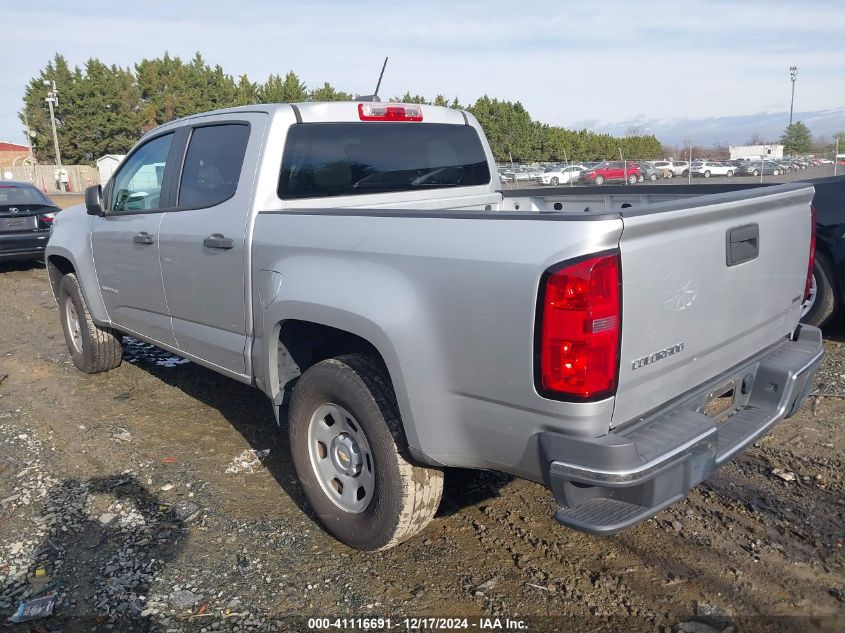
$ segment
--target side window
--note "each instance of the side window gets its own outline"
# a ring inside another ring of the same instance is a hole
[[[178,207],[209,207],[219,204],[232,197],[236,192],[245,154],[250,128],[245,124],[222,124],[195,128],[192,132],[180,181]]]
[[[119,171],[115,177],[110,208],[112,212],[119,212],[160,209],[160,196],[166,161],[174,136],[173,132],[156,138],[146,143],[133,153]]]

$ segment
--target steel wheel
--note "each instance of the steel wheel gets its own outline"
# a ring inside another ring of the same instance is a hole
[[[65,318],[69,335],[68,339],[74,351],[78,354],[82,354],[83,350],[83,345],[82,334],[79,317],[74,303],[71,297],[67,296],[64,303]]]
[[[310,463],[320,485],[328,498],[341,510],[351,513],[362,513],[373,499],[375,490],[374,462],[369,442],[361,427],[349,411],[335,403],[327,403],[318,407],[311,417],[308,433]]]

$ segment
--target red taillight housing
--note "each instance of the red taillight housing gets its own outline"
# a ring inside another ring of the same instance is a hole
[[[602,399],[616,393],[621,329],[620,253],[614,252],[563,264],[548,271],[542,278],[538,303],[535,360],[535,383],[539,394],[556,399],[581,401]]]
[[[811,206],[811,232],[809,256],[808,271],[805,285],[804,300],[809,298],[812,285],[812,280],[814,267],[814,263],[816,243],[816,210],[814,206]]]
[[[421,122],[423,119],[421,106],[417,105],[381,103],[367,103],[358,103],[359,118],[363,121],[398,121]]]

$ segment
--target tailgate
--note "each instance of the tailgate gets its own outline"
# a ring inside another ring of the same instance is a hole
[[[618,389],[611,427],[623,424],[716,377],[793,331],[798,324],[806,279],[810,245],[812,185],[790,184],[768,188],[712,195],[633,208],[623,216],[624,229],[620,242],[622,269],[622,335]]]

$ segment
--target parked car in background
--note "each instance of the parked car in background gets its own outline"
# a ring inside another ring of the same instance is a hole
[[[783,172],[782,168],[775,162],[771,160],[767,160],[763,161],[751,161],[742,166],[740,175],[749,175],[753,176],[768,175],[778,176]]]
[[[687,176],[689,172],[689,161],[673,161],[673,172],[675,176]]]
[[[605,161],[581,173],[581,180],[586,184],[590,184],[601,185],[607,182],[627,182],[630,184],[636,184],[639,180],[640,170],[637,164],[632,161]]]
[[[38,259],[42,257],[49,237],[50,227],[56,215],[61,209],[36,187],[26,182],[8,181],[0,181],[0,260],[17,260]]]
[[[733,166],[725,163],[714,161],[694,161],[691,168],[693,176],[698,176],[706,178],[713,176],[721,176],[732,177],[736,170]]]
[[[674,166],[672,161],[653,161],[654,168],[661,172],[663,178],[671,178],[675,175],[674,170]]]
[[[663,177],[663,172],[656,168],[653,163],[646,161],[637,161],[640,173],[638,180],[639,182],[643,182],[644,180],[655,181]]]
[[[585,166],[580,165],[558,166],[550,167],[542,174],[541,179],[542,184],[556,186],[554,185],[574,183],[578,181],[582,172],[586,170]]]

